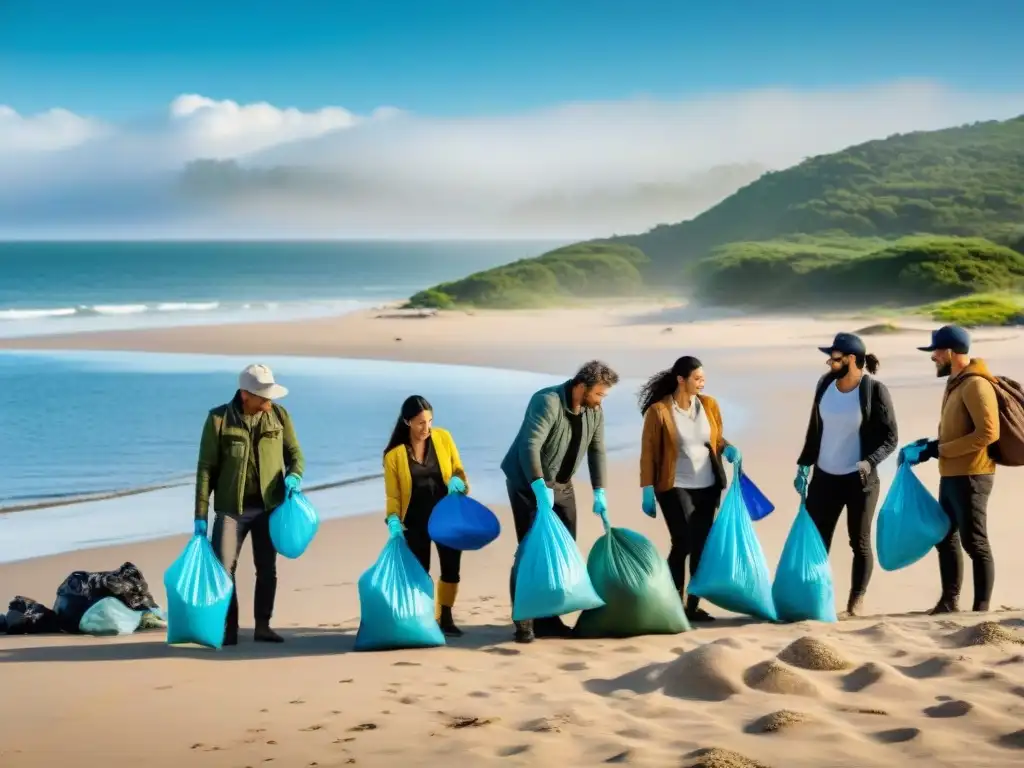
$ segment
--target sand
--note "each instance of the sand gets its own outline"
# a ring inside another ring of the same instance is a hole
[[[368,653],[351,651],[359,615],[356,581],[386,541],[382,514],[327,521],[303,559],[280,562],[276,624],[288,641],[282,646],[255,646],[245,628],[240,646],[218,652],[192,647],[167,647],[159,631],[120,638],[0,637],[0,765],[9,768],[53,765],[242,768],[246,766],[437,766],[462,758],[468,765],[601,765],[742,767],[1019,765],[1024,753],[1023,563],[1014,555],[1024,535],[1018,500],[1024,492],[1024,471],[1003,470],[998,477],[988,520],[998,568],[993,614],[923,615],[939,595],[935,557],[893,574],[876,567],[863,617],[830,624],[767,624],[711,610],[720,620],[685,634],[615,640],[542,640],[526,647],[512,644],[507,579],[515,539],[509,535],[463,559],[463,581],[455,614],[467,634],[441,649]],[[589,357],[603,357],[628,376],[644,376],[688,352],[704,355],[711,393],[721,381],[757,415],[739,439],[746,466],[779,509],[756,527],[773,569],[797,508],[791,484],[815,376],[825,369],[816,348],[839,330],[857,330],[878,318],[695,318],[684,309],[618,307],[605,311],[451,314],[425,319],[374,319],[373,314],[289,324],[96,334],[4,341],[4,346],[271,354],[317,354],[526,368],[563,376]],[[0,598],[25,594],[49,603],[58,584],[73,569],[110,569],[129,559],[144,570],[159,601],[163,599],[162,573],[186,541],[185,537],[76,553],[0,566]],[[934,432],[941,386],[915,349],[928,326],[917,321],[917,333],[870,336],[900,416],[901,443]],[[667,553],[665,524],[642,516],[635,459],[612,463],[608,491],[613,523],[640,531]],[[980,333],[977,349],[1000,372],[1024,379],[1024,348],[1019,331]],[[832,550],[837,601],[843,604],[849,585],[850,551],[840,523]],[[601,531],[587,488],[579,487],[581,549],[586,553]],[[251,627],[252,567],[246,548],[238,577],[244,627]],[[918,474],[934,490],[935,467],[924,466]],[[505,531],[512,531],[509,511],[496,506]],[[972,596],[968,565],[964,600]]]

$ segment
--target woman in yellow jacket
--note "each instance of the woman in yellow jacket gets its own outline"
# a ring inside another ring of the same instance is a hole
[[[405,527],[405,538],[411,550],[429,574],[431,558],[431,541],[428,531],[428,522],[434,506],[450,492],[468,493],[468,481],[455,443],[447,431],[433,427],[433,408],[422,396],[410,396],[402,405],[401,412],[385,451],[383,460],[386,498],[386,517],[397,515]],[[463,633],[454,622],[452,612],[460,579],[461,552],[435,542],[440,563],[440,579],[436,587],[436,618],[443,632],[449,636],[459,636]]]

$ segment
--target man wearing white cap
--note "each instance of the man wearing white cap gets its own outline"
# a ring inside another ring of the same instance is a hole
[[[285,409],[274,401],[285,396],[288,390],[275,382],[272,371],[265,365],[253,364],[241,372],[237,391],[232,401],[212,409],[207,416],[200,444],[196,485],[195,534],[206,535],[210,493],[214,496],[215,519],[212,534],[212,544],[221,562],[234,578],[239,554],[246,537],[251,535],[256,578],[254,606],[255,622],[254,641],[281,643],[284,639],[270,628],[276,592],[276,553],[269,532],[269,513],[285,500],[286,490],[299,490],[304,469],[304,460],[290,416]],[[233,594],[226,621],[224,645],[236,645],[238,640],[238,597]]]

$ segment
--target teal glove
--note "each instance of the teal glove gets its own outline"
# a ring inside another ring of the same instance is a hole
[[[642,490],[642,509],[644,513],[651,518],[655,518],[657,513],[656,510],[656,498],[654,488],[653,486],[645,486]]]
[[[607,512],[606,490],[602,488],[594,489],[594,499],[593,510],[594,514],[604,516]]]
[[[298,474],[290,473],[285,478],[284,482],[287,494],[290,495],[301,490],[302,478]]]
[[[448,484],[448,494],[465,494],[467,489],[463,480],[457,476],[452,476]]]
[[[742,456],[739,450],[730,444],[726,446],[723,452],[723,456],[728,463],[734,464],[742,460]]]
[[[915,441],[907,445],[899,452],[898,459],[898,466],[906,462],[913,466],[938,457],[938,441],[924,438]]]
[[[394,537],[402,535],[403,529],[402,523],[398,515],[393,514],[386,517],[386,523],[388,527],[390,537]]]
[[[543,478],[538,478],[531,483],[531,488],[537,501],[538,509],[543,505],[548,509],[553,510],[554,495],[552,489],[548,488]]]
[[[194,522],[194,535],[206,537],[208,528],[207,520],[203,519],[196,519]]]
[[[808,479],[811,467],[807,466],[798,466],[798,472],[794,481],[794,487],[801,496],[806,496],[808,485]]]

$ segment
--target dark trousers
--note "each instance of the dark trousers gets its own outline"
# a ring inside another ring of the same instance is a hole
[[[234,579],[241,548],[247,537],[251,537],[253,557],[256,577],[254,603],[254,618],[257,626],[268,626],[273,613],[277,584],[276,562],[277,554],[271,539],[269,529],[269,513],[262,509],[248,509],[237,517],[218,514],[213,525],[211,543],[218,558]],[[237,633],[239,622],[237,594],[234,590],[226,619],[226,631]]]
[[[507,489],[514,520],[517,542],[521,543],[532,525],[537,513],[537,502],[531,488],[521,489],[507,483]],[[554,496],[553,508],[556,515],[566,528],[575,541],[577,533],[577,513],[573,484],[569,482],[564,484],[555,484],[552,489]],[[510,575],[510,596],[514,606],[516,573],[514,565]],[[550,617],[546,620],[539,618],[539,622],[550,621],[556,617]]]
[[[880,482],[876,471],[872,471],[866,482],[862,481],[859,472],[842,475],[833,475],[815,467],[807,493],[806,507],[824,542],[826,550],[830,551],[832,541],[839,518],[845,508],[849,543],[853,554],[849,605],[865,596],[874,566],[871,537],[872,524],[876,511],[880,493]]]
[[[676,588],[682,593],[685,587],[687,560],[689,560],[689,572],[691,577],[695,574],[722,497],[722,490],[717,485],[702,489],[691,489],[675,488],[655,495],[670,534],[671,546],[667,561]],[[688,610],[694,611],[700,601],[697,597],[689,597],[687,603]]]
[[[410,549],[429,575],[431,563],[431,547],[432,541],[429,536],[426,523],[420,524],[415,520],[411,526],[407,518],[406,522],[405,539]],[[458,584],[460,580],[461,551],[453,549],[437,542],[433,542],[437,549],[440,566],[440,581],[451,584]]]
[[[951,522],[950,532],[937,546],[942,586],[942,598],[944,602],[954,602],[959,598],[963,577],[961,546],[972,560],[974,583],[973,611],[988,611],[994,582],[994,564],[987,532],[987,504],[994,485],[994,475],[941,477],[939,488],[939,503]]]

